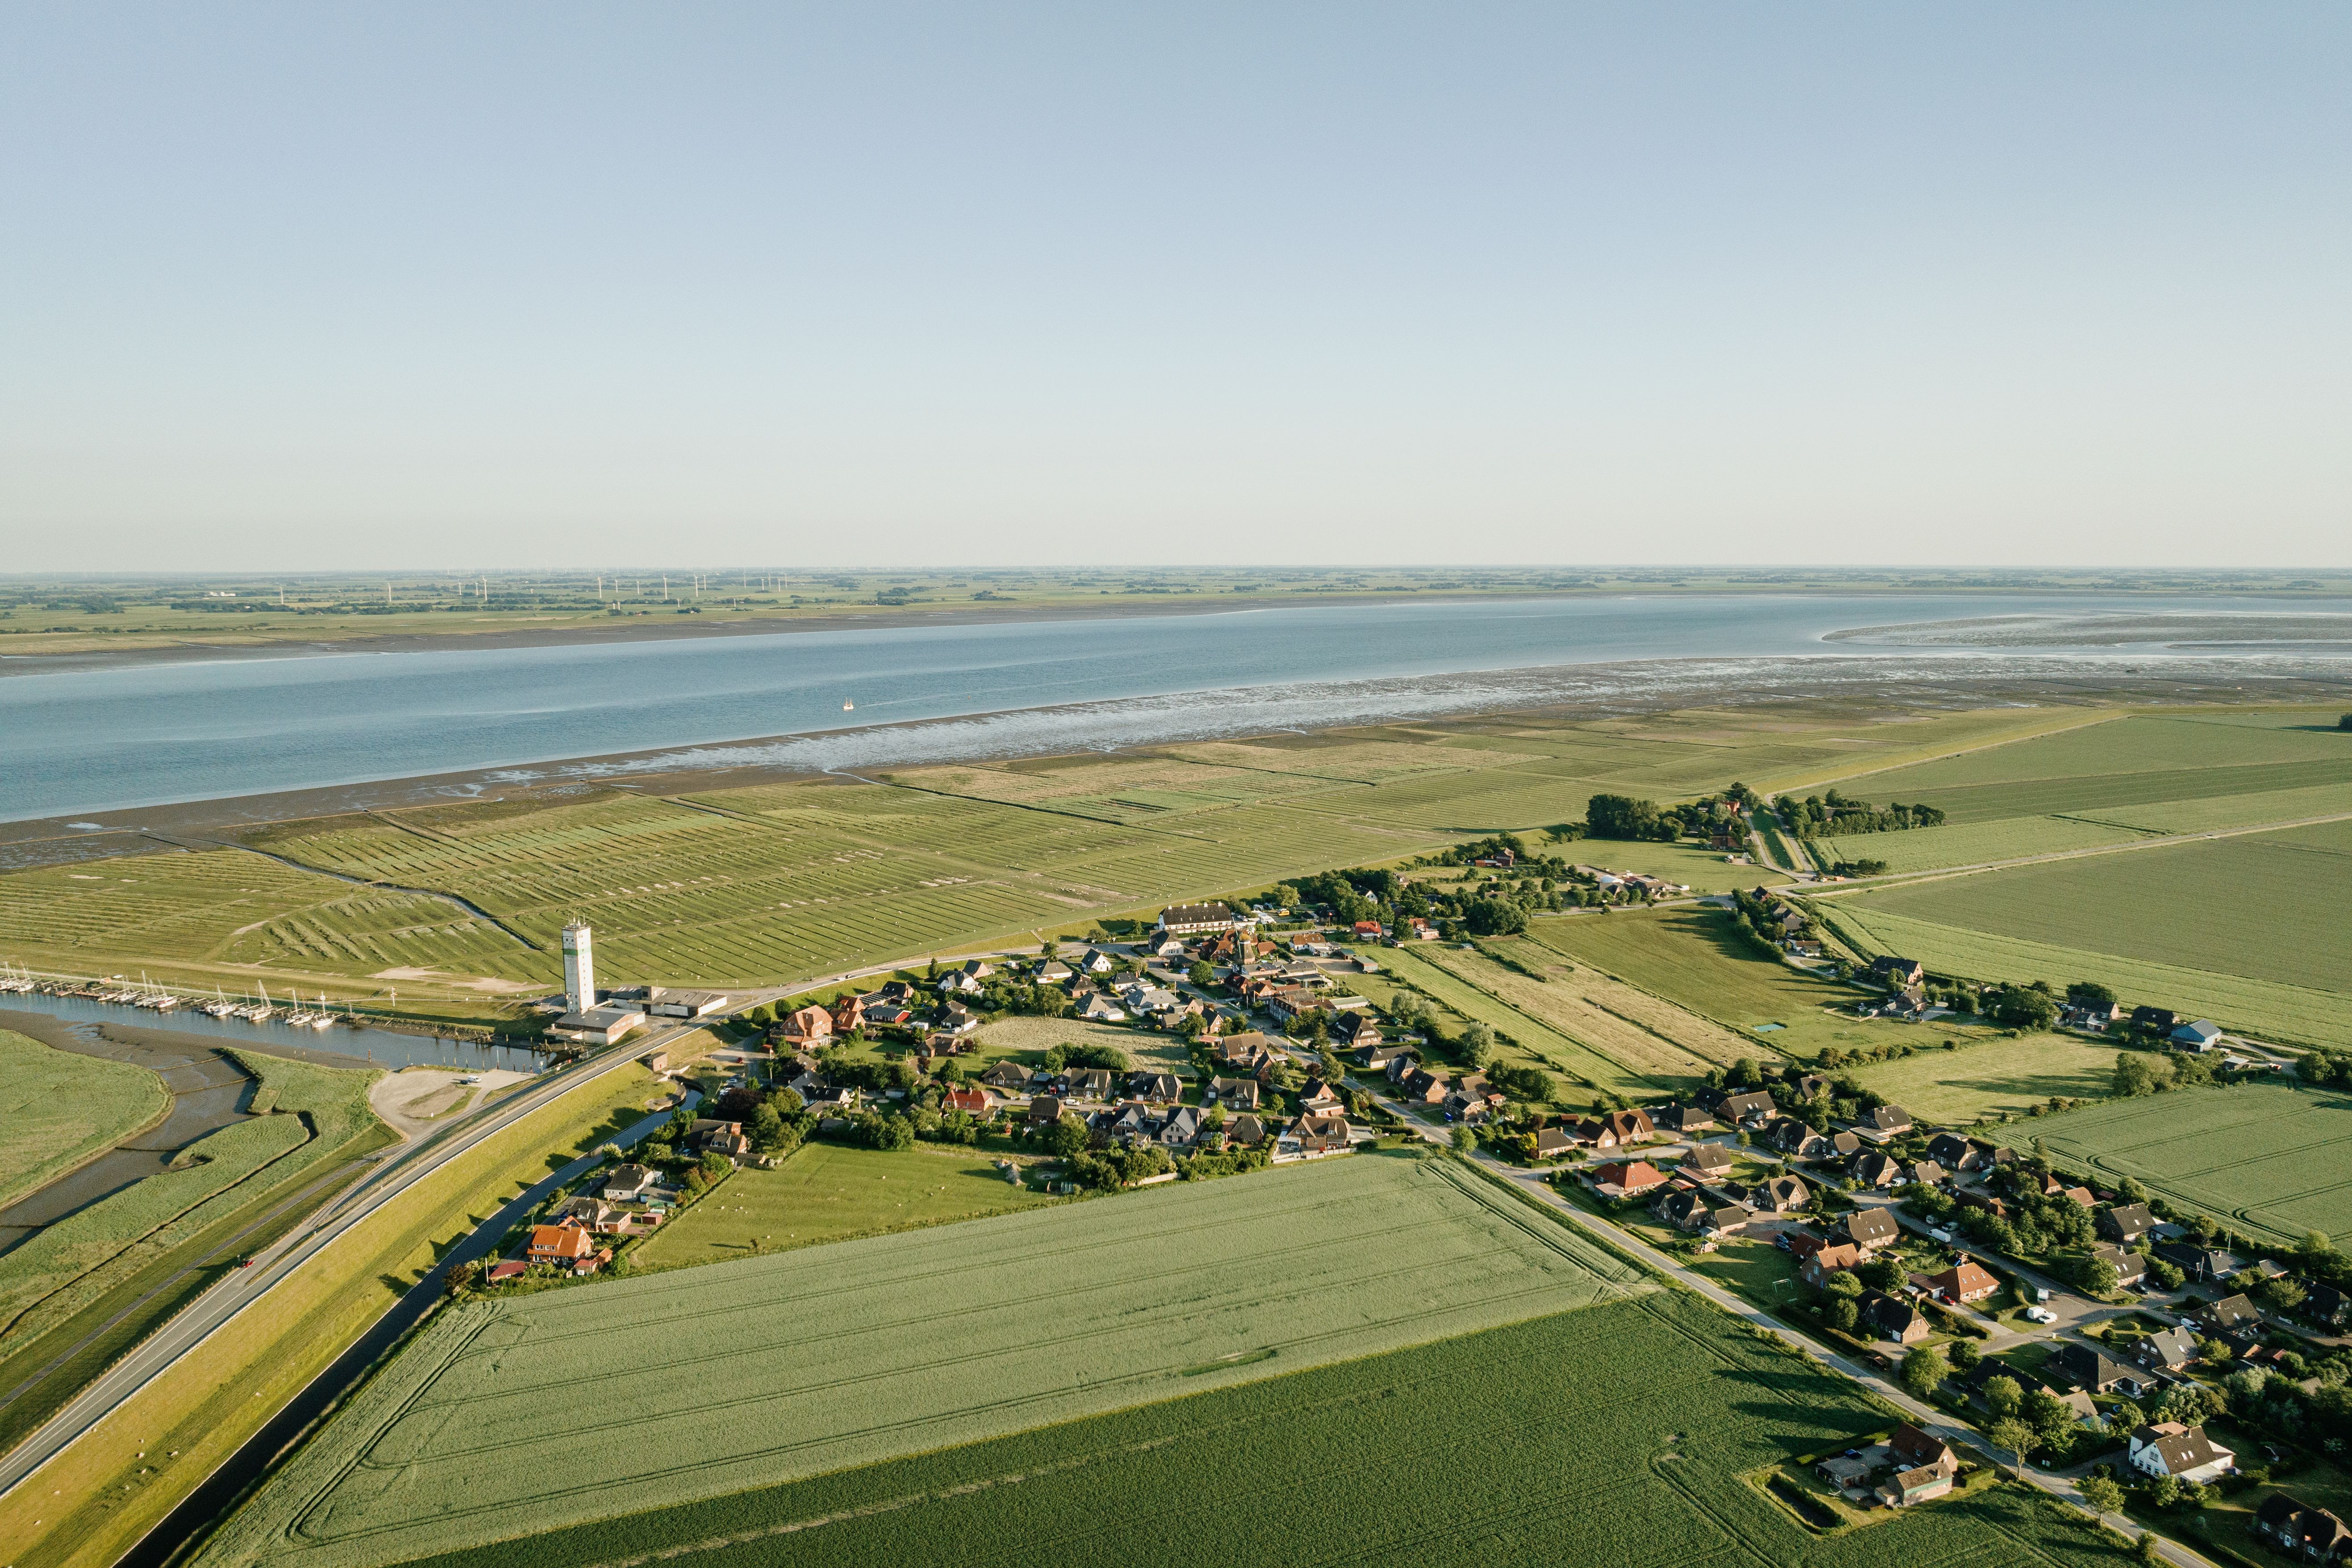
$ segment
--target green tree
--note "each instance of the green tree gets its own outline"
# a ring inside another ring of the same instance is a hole
[[[1471,1127],[1465,1124],[1454,1126],[1452,1135],[1452,1143],[1454,1150],[1465,1155],[1474,1152],[1476,1147],[1476,1134]]]
[[[1853,1297],[1832,1296],[1826,1302],[1823,1309],[1823,1320],[1832,1328],[1842,1332],[1850,1333],[1855,1329],[1859,1317],[1858,1304]]]
[[[1463,1032],[1459,1041],[1464,1058],[1473,1068],[1483,1069],[1493,1065],[1496,1049],[1493,1031],[1483,1023],[1473,1022]]]
[[[1996,1448],[2008,1450],[2013,1455],[2013,1467],[2021,1468],[2027,1454],[2041,1445],[2035,1429],[2020,1419],[2009,1418],[1996,1421],[1987,1432],[1986,1436]]]
[[[1981,1393],[1987,1406],[1997,1418],[2006,1419],[2014,1417],[2022,1406],[2022,1392],[2020,1384],[2012,1378],[2003,1375],[1996,1375],[1988,1379],[1982,1386]]]
[[[1963,1373],[1972,1370],[1981,1361],[1983,1352],[1972,1339],[1958,1339],[1949,1345],[1948,1352],[1954,1369]]]
[[[2125,1495],[2122,1488],[2109,1477],[2094,1475],[2084,1479],[2078,1485],[2085,1504],[2095,1513],[2103,1515],[2120,1512],[2125,1504]]]
[[[1087,1149],[1088,1142],[1087,1130],[1076,1119],[1065,1115],[1049,1132],[1049,1146],[1056,1156],[1066,1161],[1074,1159]]]
[[[2282,1313],[2291,1312],[2303,1303],[2306,1293],[2304,1286],[2293,1277],[2283,1275],[2265,1281],[2256,1288],[2255,1294],[2263,1306]]]
[[[1951,1373],[1951,1364],[1941,1349],[1931,1345],[1914,1346],[1906,1355],[1900,1371],[1904,1386],[1914,1397],[1924,1401],[1931,1398]]]
[[[2040,1447],[2052,1449],[2061,1447],[2074,1431],[2076,1419],[2074,1410],[2062,1399],[2046,1388],[2038,1388],[2026,1397],[2021,1411],[2022,1419],[2034,1429],[2040,1439]]]

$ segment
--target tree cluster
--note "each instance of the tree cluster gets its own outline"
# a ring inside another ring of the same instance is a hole
[[[1801,801],[1783,796],[1775,805],[1783,821],[1802,838],[1812,838],[1943,826],[1946,813],[1933,805],[1894,804],[1883,808],[1845,796],[1833,786],[1823,795],[1809,796]]]

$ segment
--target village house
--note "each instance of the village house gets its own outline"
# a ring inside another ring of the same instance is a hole
[[[2146,1204],[2112,1205],[2096,1217],[2096,1228],[2101,1236],[2111,1241],[2126,1246],[2148,1235],[2157,1221]]]
[[[1340,1049],[1357,1051],[1380,1046],[1381,1032],[1377,1020],[1366,1011],[1347,1011],[1336,1017],[1330,1026],[1330,1037]]]
[[[2233,1334],[2260,1329],[2262,1320],[2260,1311],[2246,1295],[2233,1294],[2214,1302],[2198,1313],[2199,1318],[2214,1334]]]
[[[944,994],[958,996],[971,996],[980,994],[984,988],[982,981],[975,976],[961,970],[950,972],[938,980],[937,988]]]
[[[1927,1319],[1910,1302],[1873,1290],[1864,1292],[1858,1303],[1858,1321],[1876,1337],[1908,1346],[1930,1337],[1933,1329]]]
[[[1340,1096],[1326,1082],[1318,1077],[1309,1079],[1298,1093],[1298,1107],[1304,1112],[1324,1112],[1339,1109],[1343,1102]]]
[[[1225,1071],[1254,1075],[1273,1058],[1270,1041],[1262,1034],[1252,1030],[1225,1037],[1217,1046],[1214,1056],[1217,1065]]]
[[[591,1257],[596,1248],[589,1231],[575,1224],[534,1225],[525,1256],[530,1264],[552,1264],[573,1267]]]
[[[2176,1422],[2164,1422],[2134,1429],[2126,1442],[2126,1460],[2132,1467],[2150,1476],[2205,1483],[2217,1479],[2234,1468],[2234,1453],[2213,1443],[2201,1426],[2189,1427]]]
[[[1932,1186],[1940,1186],[1949,1184],[1953,1178],[1950,1172],[1935,1161],[1923,1159],[1912,1165],[1904,1174],[1904,1181]]]
[[[1883,1152],[1872,1151],[1858,1153],[1850,1163],[1847,1168],[1853,1184],[1866,1190],[1883,1190],[1894,1184],[1903,1173],[1898,1161]]]
[[[835,1019],[831,1013],[820,1006],[808,1006],[792,1012],[782,1019],[780,1037],[786,1045],[798,1048],[814,1048],[830,1042],[835,1033]]]
[[[2044,1363],[2055,1383],[2096,1394],[2111,1394],[2119,1390],[2136,1396],[2142,1391],[2146,1379],[2138,1373],[2086,1344],[2064,1343]]]
[[[1171,1073],[1139,1070],[1129,1074],[1125,1090],[1130,1098],[1151,1101],[1170,1102],[1181,1099],[1183,1089],[1182,1081]]]
[[[972,1085],[960,1085],[950,1089],[943,1098],[943,1107],[949,1110],[959,1110],[974,1116],[986,1116],[992,1108],[992,1100],[987,1089]]]
[[[1727,1125],[1760,1125],[1777,1112],[1777,1107],[1769,1092],[1759,1090],[1724,1095],[1713,1102],[1711,1109],[1717,1121]]]
[[[2200,1053],[2210,1051],[2219,1045],[2222,1037],[2222,1031],[2211,1020],[2199,1020],[2194,1022],[2178,1025],[2170,1032],[2168,1037],[2173,1048]]]
[[[1277,1141],[1277,1149],[1291,1150],[1310,1156],[1346,1151],[1351,1144],[1351,1130],[1344,1116],[1337,1111],[1303,1115],[1293,1121]]]
[[[1254,1111],[1258,1108],[1262,1088],[1255,1079],[1216,1077],[1210,1079],[1203,1095],[1204,1103],[1222,1105],[1234,1110]]]
[[[1534,1156],[1538,1161],[1562,1158],[1579,1145],[1568,1129],[1557,1124],[1538,1128],[1532,1137]]]
[[[1059,1098],[1050,1094],[1039,1094],[1033,1097],[1026,1120],[1032,1128],[1049,1128],[1060,1122],[1063,1112],[1063,1103]]]
[[[1810,1200],[1811,1194],[1804,1183],[1795,1176],[1783,1174],[1770,1178],[1758,1184],[1749,1194],[1750,1205],[1760,1212],[1785,1214],[1802,1209]]]
[[[1853,1127],[1853,1131],[1861,1138],[1870,1142],[1882,1144],[1910,1131],[1915,1124],[1908,1112],[1893,1104],[1883,1104],[1865,1112]]]
[[[1908,1424],[1896,1427],[1887,1445],[1897,1472],[1890,1482],[1880,1489],[1881,1500],[1893,1507],[1906,1507],[1948,1493],[1958,1472],[1958,1460],[1949,1446]]]
[[[1005,1092],[1018,1094],[1027,1092],[1032,1076],[1028,1069],[1009,1059],[1003,1059],[995,1063],[980,1076],[983,1083]]]
[[[1071,979],[1075,972],[1070,966],[1054,958],[1045,958],[1039,963],[1034,972],[1034,980],[1041,984],[1060,984]]]
[[[1358,1066],[1369,1071],[1387,1072],[1392,1064],[1400,1060],[1411,1061],[1412,1044],[1400,1040],[1381,1039],[1375,1030],[1373,1038],[1370,1043],[1358,1045],[1355,1051],[1355,1059]]]
[[[1817,1289],[1825,1288],[1832,1275],[1857,1268],[1863,1260],[1863,1251],[1850,1243],[1831,1243],[1818,1247],[1804,1260],[1800,1272],[1805,1282]]]
[[[2110,1244],[2101,1243],[2094,1247],[2093,1255],[2114,1268],[2119,1288],[2129,1288],[2146,1278],[2147,1261],[2145,1256]]]
[[[1636,1197],[1665,1184],[1668,1179],[1664,1173],[1646,1161],[1615,1162],[1596,1166],[1584,1174],[1585,1182],[1600,1195],[1613,1199]]]
[[[2185,1328],[2174,1327],[2147,1335],[2133,1346],[2135,1359],[2144,1367],[2175,1371],[2187,1366],[2198,1359],[2200,1353],[2195,1336]]]
[[[1951,1302],[1971,1303],[1987,1299],[1999,1291],[1999,1280],[1974,1260],[1964,1259],[1954,1268],[1920,1278],[1927,1289]]]
[[[2305,1505],[2282,1491],[2267,1498],[2256,1511],[2250,1528],[2256,1537],[2280,1554],[2313,1563],[2334,1563],[2352,1559],[2352,1530],[2337,1516],[2325,1509]]]
[[[2152,1249],[2153,1255],[2173,1264],[2192,1282],[2207,1282],[2226,1278],[2239,1269],[2239,1262],[2235,1256],[2228,1252],[2184,1240],[2157,1243]]]
[[[1076,1010],[1075,1016],[1085,1021],[1108,1023],[1124,1022],[1127,1016],[1126,1011],[1106,994],[1095,994],[1087,996]]]
[[[1734,1157],[1729,1151],[1717,1144],[1701,1144],[1692,1148],[1680,1161],[1678,1169],[1704,1180],[1718,1180],[1729,1173],[1735,1163]]]
[[[614,1225],[625,1212],[599,1198],[583,1194],[567,1198],[551,1213],[551,1222],[558,1224],[572,1223],[593,1231],[600,1231]]]
[[[2316,1325],[2332,1330],[2339,1330],[2352,1321],[2352,1297],[2334,1287],[2322,1283],[2315,1283],[2309,1287],[2302,1308],[2303,1315]]]
[[[1416,1068],[1408,1072],[1395,1084],[1400,1097],[1409,1103],[1430,1104],[1442,1104],[1449,1091],[1447,1079],[1444,1074]]]
[[[1925,978],[1924,965],[1917,960],[1883,954],[1873,961],[1869,973],[1871,980],[1893,991],[1906,991],[1923,985]]]
[[[624,1163],[614,1168],[608,1174],[601,1190],[601,1195],[606,1202],[642,1202],[656,1192],[660,1184],[659,1172],[651,1167],[636,1163]]]
[[[1717,1124],[1710,1112],[1693,1106],[1671,1104],[1648,1112],[1654,1130],[1664,1135],[1687,1138],[1712,1131]]]
[[[1234,1117],[1226,1123],[1223,1132],[1224,1140],[1229,1146],[1238,1148],[1254,1148],[1265,1140],[1263,1121],[1256,1114],[1244,1113]]]
[[[1867,1254],[1892,1244],[1899,1238],[1900,1227],[1894,1216],[1886,1210],[1878,1208],[1857,1208],[1848,1213],[1838,1225],[1835,1234]]]

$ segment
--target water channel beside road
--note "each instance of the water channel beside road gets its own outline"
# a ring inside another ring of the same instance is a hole
[[[0,1026],[63,1050],[129,1063],[157,1072],[173,1100],[163,1120],[0,1210],[0,1249],[167,1166],[177,1151],[200,1136],[247,1118],[253,1081],[222,1049],[233,1046],[345,1069],[435,1066],[471,1072],[498,1068],[534,1074],[541,1065],[530,1051],[510,1047],[483,1047],[463,1040],[366,1028],[316,1032],[268,1022],[213,1018],[193,1012],[164,1013],[81,998],[33,994],[0,996]]]

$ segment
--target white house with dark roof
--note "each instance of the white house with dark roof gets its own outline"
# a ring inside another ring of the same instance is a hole
[[[2176,1422],[2164,1422],[2134,1429],[2126,1442],[2126,1460],[2134,1468],[2149,1476],[2204,1483],[2216,1479],[2234,1468],[2234,1453],[2213,1443],[2201,1426],[2189,1427]]]

